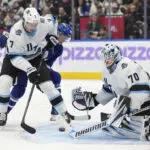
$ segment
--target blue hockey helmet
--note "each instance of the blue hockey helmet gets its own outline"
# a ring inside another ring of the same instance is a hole
[[[58,30],[59,34],[60,34],[66,37],[71,37],[72,33],[72,29],[71,25],[65,23],[61,23],[60,25],[59,23]]]

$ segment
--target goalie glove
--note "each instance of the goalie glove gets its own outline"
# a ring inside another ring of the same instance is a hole
[[[79,87],[72,90],[72,105],[78,110],[82,111],[86,110],[90,110],[96,107],[99,103],[97,102],[95,98],[96,96],[97,95],[91,92],[83,91],[82,92],[81,87]]]

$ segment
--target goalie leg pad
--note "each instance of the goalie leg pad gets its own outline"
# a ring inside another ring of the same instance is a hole
[[[101,130],[104,132],[112,136],[122,138],[128,138],[137,139],[141,139],[142,127],[142,123],[143,125],[142,121],[143,117],[132,117],[132,121],[129,121],[129,119],[124,118],[120,126],[121,127],[118,127],[111,125],[110,126],[103,129]]]
[[[125,114],[129,114],[130,104],[130,98],[125,96],[120,96],[118,100],[114,109],[114,111],[110,116],[108,120],[108,124],[112,124],[117,127],[118,127],[123,119]]]
[[[146,116],[144,115],[150,116],[150,101],[147,101],[142,104],[140,109],[134,111],[132,115],[135,116]]]

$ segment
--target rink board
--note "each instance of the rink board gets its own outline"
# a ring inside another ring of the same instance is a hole
[[[130,41],[122,40],[116,41],[118,40],[114,41],[76,41],[72,42],[64,43],[64,50],[62,56],[59,57],[57,61],[54,65],[54,69],[58,70],[61,72],[64,79],[102,79],[102,73],[103,67],[105,67],[101,59],[100,58],[100,53],[105,44],[108,43],[116,44],[121,48],[123,56],[127,57],[137,62],[147,71],[149,71],[150,69],[149,63],[150,59],[150,41],[148,40],[128,40]]]
[[[127,57],[137,62],[147,71],[149,71],[150,69],[149,60],[150,62],[150,40],[117,40],[113,41],[74,41],[63,43],[63,53],[56,61],[53,66],[53,69],[60,72],[62,76],[63,79],[102,79],[102,72],[104,65],[100,58],[100,54],[101,50],[104,46],[107,43],[111,43],[116,44],[121,48],[123,56]],[[4,48],[5,49],[0,49],[0,67],[2,63],[2,61],[6,53],[6,49]]]

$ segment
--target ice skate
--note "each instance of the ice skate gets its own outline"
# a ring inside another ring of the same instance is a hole
[[[0,113],[0,126],[5,126],[7,121],[7,113]]]

